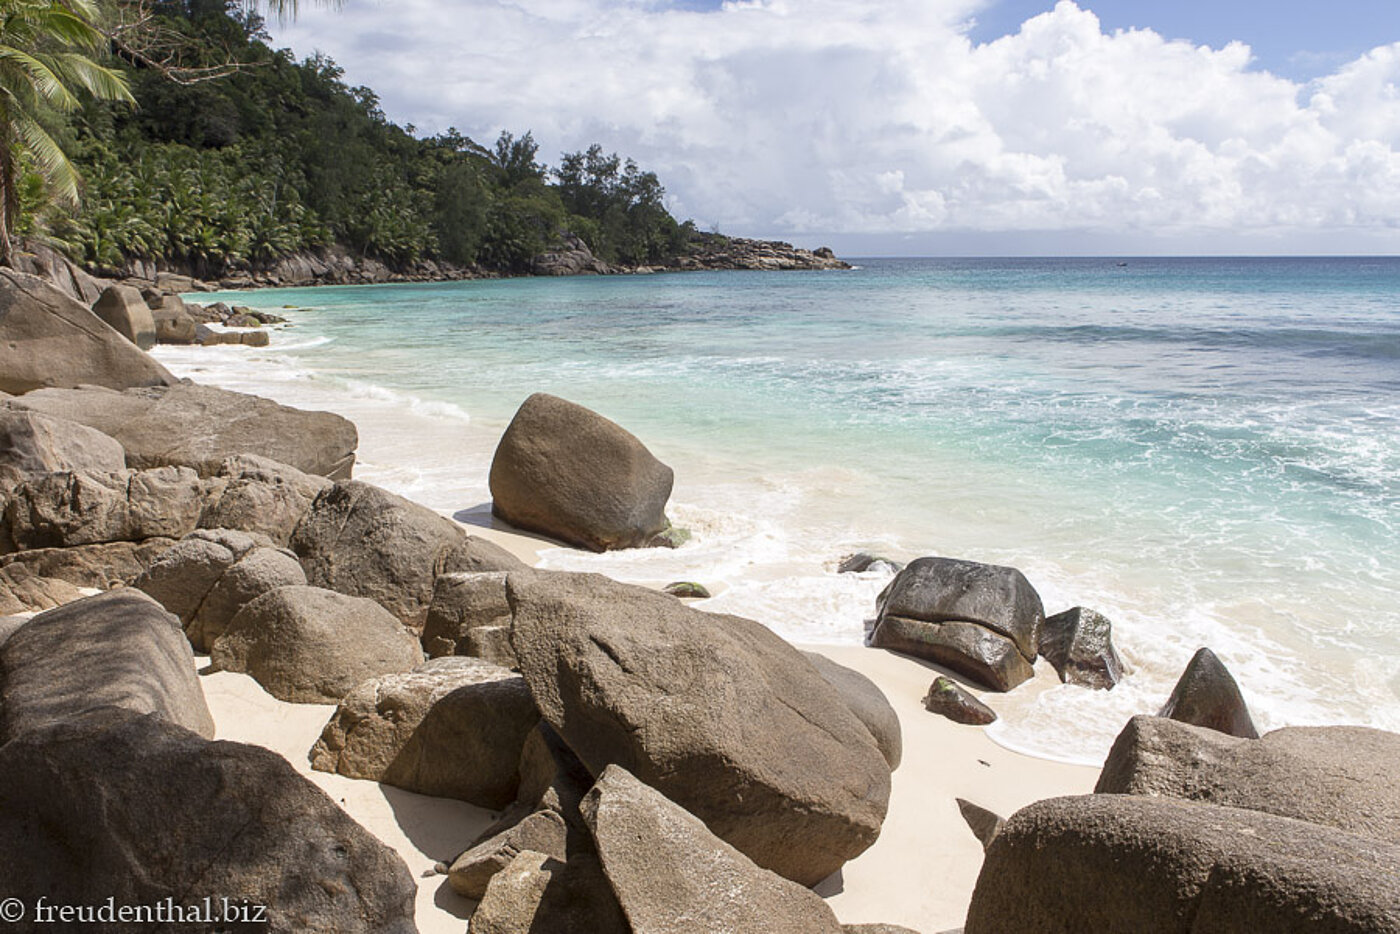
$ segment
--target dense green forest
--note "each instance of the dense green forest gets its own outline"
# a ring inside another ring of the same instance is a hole
[[[583,239],[604,262],[628,265],[655,264],[682,253],[700,236],[691,223],[679,224],[667,212],[657,176],[597,147],[563,155],[554,170],[542,165],[533,135],[505,133],[486,147],[452,130],[426,139],[387,120],[372,89],[346,86],[341,69],[324,56],[296,63],[286,50],[272,50],[259,15],[226,0],[162,0],[155,5],[164,27],[184,37],[196,67],[237,60],[234,74],[180,84],[160,70],[117,58],[137,104],[90,102],[53,129],[83,179],[78,207],[47,206],[33,187],[20,232],[44,234],[82,262],[114,270],[132,258],[167,258],[209,277],[333,243],[395,265],[428,258],[507,272],[522,271],[566,231]]]

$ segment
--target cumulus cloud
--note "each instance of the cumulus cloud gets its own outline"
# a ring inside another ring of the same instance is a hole
[[[432,131],[452,126],[487,143],[502,129],[532,130],[547,156],[597,143],[632,156],[662,177],[675,212],[728,230],[788,235],[946,231],[1257,232],[1396,231],[1400,224],[1400,44],[1384,46],[1306,86],[1251,68],[1249,47],[1236,42],[1217,49],[1164,39],[1148,29],[1105,33],[1096,15],[1068,0],[1023,24],[1018,33],[979,46],[966,37],[982,0],[736,0],[706,13],[649,0],[351,0],[338,12],[308,11],[276,36],[303,56],[319,48],[345,66],[349,80],[376,88],[390,117]]]

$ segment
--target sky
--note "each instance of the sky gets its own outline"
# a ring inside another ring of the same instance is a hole
[[[730,0],[346,0],[336,11],[303,5],[295,22],[271,25],[275,43],[305,57],[319,50],[344,67],[346,83],[374,88],[388,117],[428,135],[451,127],[488,145],[503,130],[533,132],[545,163],[596,142],[658,173],[674,215],[734,235],[779,238],[848,255],[1400,253],[1400,0],[1173,0]]]

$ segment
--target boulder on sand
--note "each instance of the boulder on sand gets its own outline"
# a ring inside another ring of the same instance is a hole
[[[804,885],[814,885],[873,844],[888,807],[890,770],[870,733],[835,690],[799,652],[757,622],[693,610],[666,595],[599,576],[525,571],[507,576],[507,592],[513,612],[513,639],[521,670],[544,718],[595,776],[617,763],[704,821],[711,831],[760,865]]]
[[[151,312],[139,290],[129,286],[113,285],[106,288],[91,308],[94,314],[143,351],[149,350],[156,344],[156,325]]]
[[[540,718],[523,678],[507,669],[475,658],[448,657],[432,660],[410,672],[387,675],[364,682],[346,696],[311,751],[310,760],[315,769],[388,784],[422,794],[460,799],[484,808],[499,809],[514,801],[519,785],[518,765],[525,740]]]
[[[900,572],[878,598],[876,623],[869,640],[871,647],[888,648],[941,664],[994,690],[1005,691],[1031,677],[1044,615],[1041,599],[1022,573],[1012,568],[948,558],[926,557],[917,559]]]
[[[495,515],[515,526],[596,551],[643,546],[670,526],[664,512],[674,479],[671,469],[657,460],[635,436],[593,411],[551,395],[535,393],[522,404],[498,444],[488,476]]]
[[[1040,631],[1039,652],[1056,670],[1062,683],[1071,683],[1098,689],[1112,689],[1122,677],[1124,666],[1113,644],[1111,622],[1099,612],[1082,607],[1076,607],[1045,619]]]
[[[926,710],[943,716],[957,723],[971,725],[988,725],[997,719],[996,713],[982,701],[948,678],[940,676],[932,682],[923,700],[923,704]]]
[[[142,386],[170,386],[177,382],[175,377],[146,353],[92,313],[91,309],[63,294],[39,277],[0,267],[0,391],[17,395],[46,387],[75,387],[84,384],[119,389]]]
[[[95,710],[111,706],[154,715],[212,738],[215,727],[195,673],[194,658],[176,619],[143,593],[123,589],[82,599],[38,614],[0,647],[0,690],[4,727],[0,740],[6,741],[53,724],[74,721]]]
[[[1014,814],[988,849],[967,915],[965,934],[1045,934],[1068,931],[1160,932],[1174,934],[1269,932],[1273,934],[1376,934],[1400,932],[1400,846],[1303,821],[1252,811],[1177,800],[1123,795],[1089,795],[1040,801]]]
[[[1219,658],[1208,648],[1202,647],[1191,659],[1158,716],[1212,729],[1234,736],[1253,739],[1259,735],[1236,682]]]
[[[20,856],[0,860],[0,890],[31,905],[41,896],[58,905],[103,906],[111,899],[117,906],[203,905],[207,896],[218,910],[224,904],[266,906],[266,924],[246,927],[277,932],[336,931],[345,934],[412,934],[416,884],[403,861],[275,753],[254,745],[209,741],[167,722],[107,708],[81,720],[28,733],[0,748],[0,852]],[[185,930],[232,930],[243,925],[183,925]],[[126,926],[97,925],[94,930],[119,930]]]
[[[1171,797],[1267,812],[1390,841],[1400,846],[1400,791],[1394,780],[1400,773],[1400,734],[1356,726],[1292,727],[1273,731],[1254,741],[1164,718],[1135,716],[1115,741],[1096,786],[1095,792]]]
[[[243,607],[212,647],[210,657],[214,669],[248,673],[276,698],[293,703],[337,703],[364,680],[412,669],[424,661],[417,640],[389,613],[373,601],[308,586],[284,586],[267,592]]]
[[[712,834],[703,822],[618,766],[610,765],[583,799],[580,810],[594,840],[604,871],[633,930],[659,934],[691,934],[703,918],[703,930],[784,934],[840,934],[841,927],[828,905],[812,891],[754,864],[745,855]]]
[[[437,575],[460,570],[485,571],[524,568],[524,563],[492,543],[466,535],[458,525],[427,508],[372,485],[355,481],[344,481],[322,491],[295,530],[290,545],[302,561],[310,584],[375,600],[412,628],[422,629],[433,595]]]
[[[358,441],[355,427],[347,420],[331,413],[299,410],[256,396],[190,383],[116,393],[92,388],[39,390],[9,403],[91,426],[116,439],[124,447],[128,466],[139,469],[167,465],[189,466],[205,477],[216,476],[229,456],[252,454],[287,464],[305,473],[337,478],[349,478]]]

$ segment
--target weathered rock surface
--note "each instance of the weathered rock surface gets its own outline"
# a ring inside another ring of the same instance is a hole
[[[1062,683],[1071,683],[1098,689],[1111,689],[1122,678],[1124,666],[1112,642],[1111,622],[1099,612],[1082,607],[1074,608],[1046,618],[1040,630],[1039,652],[1055,669]]]
[[[9,568],[0,567],[0,616],[29,612],[43,611],[80,598],[83,594],[73,585],[61,580],[34,576],[25,565],[20,564]]]
[[[889,572],[897,573],[905,568],[904,564],[882,556],[862,551],[843,557],[837,566],[838,573],[859,573],[876,570],[883,570]]]
[[[835,662],[818,653],[805,651],[801,653],[838,693],[851,711],[867,728],[892,771],[898,768],[902,758],[902,733],[898,718],[882,690],[871,680],[859,672]]]
[[[709,599],[713,594],[701,583],[690,581],[678,581],[667,584],[662,588],[662,592],[683,599]]]
[[[73,299],[86,308],[90,308],[110,281],[90,274],[52,247],[34,240],[27,240],[20,243],[12,258],[14,268],[21,272],[40,277],[64,295]]]
[[[175,544],[174,539],[160,537],[138,542],[118,542],[62,548],[51,548],[23,551],[0,556],[0,568],[23,567],[35,576],[58,579],[80,587],[92,587],[105,590],[131,583],[138,577],[162,554]]]
[[[1200,648],[1190,661],[1158,716],[1212,729],[1234,736],[1257,739],[1258,733],[1236,682],[1219,658],[1208,648]]]
[[[152,349],[156,342],[156,325],[151,312],[139,290],[120,284],[107,287],[92,306],[91,312],[143,351]]]
[[[870,734],[838,694],[797,651],[757,622],[695,611],[663,594],[590,575],[519,572],[507,576],[507,590],[514,616],[514,643],[520,666],[541,713],[595,776],[613,763],[621,766],[706,822],[710,830],[762,866],[805,885],[816,884],[873,843],[888,805],[890,770]]]
[[[537,852],[561,863],[567,859],[568,828],[563,817],[554,810],[541,810],[530,814],[516,824],[475,845],[457,857],[451,865],[448,875],[449,884],[459,895],[476,900],[482,899],[490,880],[523,851]]]
[[[1010,639],[975,623],[960,621],[931,622],[886,614],[879,619],[870,641],[872,647],[889,649],[937,663],[992,690],[1007,691],[1034,676],[1033,668]]]
[[[406,624],[421,629],[433,597],[435,579],[439,574],[457,571],[511,570],[525,565],[494,544],[466,535],[460,527],[425,507],[371,485],[347,480],[322,491],[294,532],[290,545],[300,558],[311,584],[377,601]]]
[[[1021,572],[1013,568],[949,558],[927,557],[917,559],[896,576],[878,600],[879,617],[894,616],[929,622],[965,621],[975,623],[1011,639],[1027,662],[1033,662],[1038,652],[1039,632],[1044,616],[1040,597]]]
[[[691,934],[698,922],[711,931],[763,931],[772,934],[839,934],[840,926],[827,904],[812,891],[758,866],[740,852],[713,835],[703,822],[618,766],[611,764],[584,798],[580,811],[592,834],[605,873],[633,930],[669,934]]]
[[[362,682],[387,674],[409,671],[424,661],[416,639],[389,613],[373,601],[308,586],[285,586],[267,592],[243,607],[213,645],[210,657],[215,669],[247,673],[275,697],[293,703],[336,703]]]
[[[850,269],[850,265],[837,258],[829,248],[823,247],[813,251],[797,248],[790,243],[779,241],[761,241],[743,238],[715,237],[689,253],[672,260],[672,267],[683,270],[706,269],[793,270]]]
[[[574,853],[566,864],[540,853],[525,850],[516,856],[504,869],[493,876],[482,900],[470,922],[471,934],[577,934],[585,931],[591,934],[631,934],[633,929],[629,927],[595,857]]]
[[[136,386],[168,386],[176,383],[175,377],[147,354],[93,314],[89,307],[65,295],[41,278],[8,268],[0,269],[0,391],[18,395],[45,387],[72,387],[84,384],[120,389]]]
[[[979,699],[950,679],[940,676],[933,681],[923,699],[923,703],[926,710],[943,716],[958,723],[972,725],[988,725],[998,718],[993,710]]]
[[[309,510],[317,495],[333,484],[323,476],[307,474],[293,467],[253,455],[241,455],[226,459],[215,476],[205,484],[206,501],[199,520],[202,528],[235,529],[263,534],[279,545],[287,545],[296,527]]]
[[[82,599],[41,613],[0,646],[0,694],[3,698],[4,741],[52,725],[76,720],[108,705],[158,716],[212,738],[215,728],[195,672],[193,656],[178,626],[178,621],[147,596],[131,590],[119,590]]]
[[[40,474],[64,471],[95,473],[121,472],[125,470],[124,451],[118,442],[98,431],[82,424],[20,409],[0,408],[0,467],[9,467],[22,474]]]
[[[450,655],[474,655],[469,637],[471,632],[481,627],[509,627],[511,612],[506,596],[505,572],[441,574],[436,579],[422,634],[424,653],[433,658]],[[508,668],[514,664],[512,653]]]
[[[1260,811],[1312,822],[1400,844],[1400,791],[1394,780],[1400,773],[1400,735],[1370,728],[1346,726],[1284,728],[1253,741],[1164,718],[1135,716],[1116,740],[1095,788],[1095,792],[1180,798]]]
[[[52,903],[99,906],[112,897],[116,905],[202,904],[205,896],[267,907],[267,931],[283,934],[326,930],[352,934],[412,934],[415,882],[399,857],[362,828],[278,755],[256,746],[210,741],[153,717],[141,717],[107,709],[77,723],[64,723],[22,736],[0,748],[0,852],[25,856],[0,860],[0,890],[31,904],[42,894]]]
[[[494,514],[521,529],[537,532],[596,551],[643,546],[669,526],[664,511],[674,481],[671,469],[657,460],[635,436],[593,411],[551,395],[536,392],[523,403],[499,442],[489,473]]]
[[[198,476],[188,468],[165,467],[148,470],[103,474],[60,472],[31,476],[10,492],[2,520],[15,549],[67,547],[122,541],[140,541],[151,538],[180,538],[196,528],[203,502],[203,490]]]
[[[285,464],[304,472],[338,479],[349,477],[358,440],[356,430],[348,420],[330,413],[299,410],[256,396],[190,383],[117,393],[88,388],[40,390],[10,403],[88,425],[116,439],[125,448],[127,465],[137,469],[167,465],[189,466],[205,477],[218,475],[227,457],[252,454]]]
[[[1181,801],[1125,795],[1090,795],[1041,801],[1015,813],[988,850],[967,917],[965,933],[1100,931],[1197,934],[1220,932],[1287,934],[1324,931],[1378,934],[1400,930],[1400,848],[1394,844],[1268,813]]]
[[[523,677],[501,667],[475,658],[447,657],[430,661],[411,672],[387,675],[362,683],[346,696],[310,753],[312,768],[392,785],[423,794],[460,799],[484,808],[499,809],[514,801],[519,785],[518,765],[526,737],[540,719]]]

